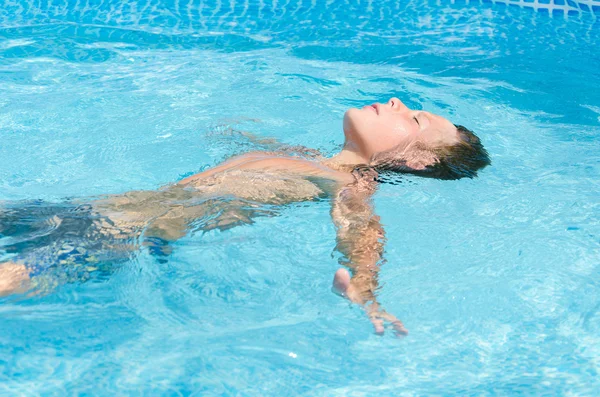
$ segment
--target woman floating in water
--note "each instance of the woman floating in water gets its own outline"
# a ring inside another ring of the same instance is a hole
[[[478,137],[468,130],[432,113],[408,109],[397,97],[384,104],[378,103],[358,109],[352,107],[344,116],[345,143],[341,152],[330,158],[304,158],[283,152],[252,152],[233,158],[218,166],[155,191],[136,191],[89,200],[55,204],[36,202],[5,204],[0,208],[0,249],[11,259],[0,264],[0,295],[45,289],[49,286],[89,278],[91,273],[106,271],[115,263],[126,260],[144,245],[161,260],[170,252],[169,244],[192,230],[224,229],[250,222],[253,217],[270,214],[274,206],[328,197],[332,204],[331,215],[337,230],[337,250],[343,254],[343,263],[350,271],[343,268],[335,272],[333,290],[364,308],[375,328],[376,333],[384,333],[384,322],[390,323],[397,334],[407,334],[406,329],[398,319],[381,308],[376,298],[377,276],[382,259],[385,235],[378,216],[374,214],[371,199],[383,172],[409,173],[443,179],[456,179],[476,176],[478,170],[491,163]]]

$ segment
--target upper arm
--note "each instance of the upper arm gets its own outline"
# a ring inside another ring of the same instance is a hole
[[[354,269],[361,267],[371,268],[377,265],[382,256],[385,236],[384,230],[380,222],[380,218],[375,214],[372,203],[373,188],[366,188],[358,183],[345,187],[339,191],[332,204],[331,216],[337,230],[337,242],[336,249],[344,255],[345,264]]]

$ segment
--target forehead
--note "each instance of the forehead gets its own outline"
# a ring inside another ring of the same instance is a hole
[[[424,111],[422,112],[429,118],[431,126],[436,129],[442,130],[446,130],[450,132],[455,132],[456,128],[454,124],[445,118],[430,112]]]
[[[458,131],[455,125],[444,117],[428,112],[424,112],[430,123],[428,127],[423,131],[427,137],[434,141],[441,143],[439,144],[451,145],[455,144],[459,139]]]

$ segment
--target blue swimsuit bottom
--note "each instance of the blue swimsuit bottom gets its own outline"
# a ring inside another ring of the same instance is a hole
[[[111,221],[92,211],[91,205],[77,205],[69,203],[49,203],[42,201],[29,201],[25,202],[5,203],[0,205],[0,262],[8,260],[24,264],[30,271],[31,277],[52,272],[64,282],[84,281],[91,277],[91,273],[109,273],[115,264],[129,258],[132,252],[113,250],[114,241],[105,233],[101,233],[100,220]]]

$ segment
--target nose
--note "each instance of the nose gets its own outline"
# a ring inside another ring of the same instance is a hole
[[[400,111],[405,111],[409,110],[407,106],[399,99],[395,97],[393,97],[388,101],[388,105],[390,105],[393,110]]]

